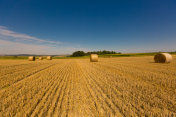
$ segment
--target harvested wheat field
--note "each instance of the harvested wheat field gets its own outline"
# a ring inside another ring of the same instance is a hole
[[[34,62],[23,60],[0,60],[0,117],[5,117],[14,116],[18,117],[29,116],[33,117],[38,116],[42,117],[46,116],[75,117],[117,117],[124,116],[128,117],[133,116],[176,116],[176,56],[173,56],[173,60],[170,64],[154,63],[153,56],[149,57],[131,57],[109,58],[99,58],[99,62],[92,62],[88,59],[61,59],[49,61],[44,60],[42,61],[38,60]]]

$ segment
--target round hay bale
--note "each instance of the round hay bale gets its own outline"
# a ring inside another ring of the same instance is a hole
[[[37,59],[42,60],[43,60],[43,57],[40,57]]]
[[[52,57],[51,56],[47,56],[47,60],[52,60]]]
[[[30,61],[35,61],[35,57],[33,56],[29,56],[28,59]]]
[[[160,53],[156,55],[155,54],[154,59],[155,63],[170,63],[172,60],[172,55],[168,53]]]
[[[91,54],[90,57],[90,62],[98,62],[98,55],[96,54]]]

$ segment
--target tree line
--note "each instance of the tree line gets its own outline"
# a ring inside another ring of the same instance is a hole
[[[78,51],[73,52],[71,56],[74,57],[84,56],[92,54],[104,55],[105,54],[121,54],[119,51],[118,53],[114,51],[110,51],[104,50],[102,51],[94,51],[90,52]]]

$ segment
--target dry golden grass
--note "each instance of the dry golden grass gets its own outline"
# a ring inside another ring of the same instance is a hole
[[[47,61],[39,61],[33,62],[21,60],[0,60],[0,117],[18,116],[16,117],[25,116],[49,116],[88,117],[95,116],[104,117],[109,116],[113,117],[128,116],[176,116],[176,56],[173,56],[174,60],[169,64],[154,63],[153,57],[135,57],[113,58],[99,58],[99,62],[90,62],[89,59],[67,59]]]

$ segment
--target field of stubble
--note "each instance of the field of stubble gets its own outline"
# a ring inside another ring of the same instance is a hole
[[[153,57],[132,57],[110,58],[100,58],[98,62],[93,63],[89,62],[89,59],[61,59],[49,61],[45,60],[32,62],[25,60],[0,60],[0,117],[5,117],[14,116],[18,117],[31,116],[37,116],[42,117],[46,116],[77,117],[117,117],[124,116],[128,117],[133,116],[176,116],[176,55],[175,60],[169,64],[165,64],[153,63]]]

